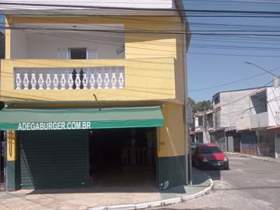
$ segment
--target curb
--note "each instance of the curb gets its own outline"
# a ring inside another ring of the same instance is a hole
[[[208,177],[210,178],[208,179],[210,183],[209,186],[197,193],[189,195],[185,195],[167,199],[158,201],[147,202],[135,204],[118,205],[106,206],[98,207],[88,208],[88,210],[137,210],[150,208],[155,207],[161,207],[176,204],[190,200],[200,197],[206,194],[213,188],[213,183],[214,185],[212,178]]]
[[[280,159],[276,159],[271,157],[267,157],[259,156],[252,155],[240,153],[230,152],[226,152],[226,154],[233,155],[241,157],[246,157],[259,160],[272,162],[279,163],[280,163]]]

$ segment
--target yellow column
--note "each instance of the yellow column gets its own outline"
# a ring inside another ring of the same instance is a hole
[[[11,130],[7,131],[7,161],[15,161],[16,159],[16,136],[15,131]]]
[[[7,152],[6,171],[6,189],[9,191],[13,191],[17,189],[18,189],[17,176],[17,172],[16,161],[17,157],[16,144],[16,135],[15,131],[10,130],[6,132],[7,148],[6,154]]]
[[[10,25],[8,20],[9,19],[5,18],[5,59],[11,59],[11,29],[9,29]]]

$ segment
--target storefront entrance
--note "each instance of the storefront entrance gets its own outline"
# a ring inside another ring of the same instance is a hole
[[[137,185],[141,186],[145,185],[156,186],[156,128],[135,128],[131,129],[115,129],[79,130],[18,132],[19,154],[18,171],[20,188],[49,189],[57,189],[66,188],[99,186],[104,187],[108,186],[112,187],[116,186],[120,187],[133,186]]]
[[[156,128],[133,128],[131,129],[111,129],[93,130],[90,135],[90,174],[94,185],[107,186],[121,186],[150,185],[156,185]]]
[[[153,107],[127,107],[105,108],[71,109],[3,109],[0,113],[0,129],[2,128],[8,132],[7,140],[10,152],[7,155],[7,172],[6,182],[7,190],[11,191],[22,188],[43,189],[55,189],[64,188],[85,187],[98,185],[102,186],[116,184],[123,186],[127,184],[134,186],[137,180],[142,184],[146,183],[155,185],[156,181],[156,150],[157,140],[156,129],[164,126],[164,120],[161,109],[158,105]]]

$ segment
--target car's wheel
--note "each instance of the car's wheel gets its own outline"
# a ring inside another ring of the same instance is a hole
[[[227,163],[224,165],[224,170],[229,170],[229,162],[225,162]]]
[[[201,168],[200,162],[199,161],[195,161],[195,167],[199,169]]]

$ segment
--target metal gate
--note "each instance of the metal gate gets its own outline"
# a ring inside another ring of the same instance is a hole
[[[75,130],[68,131],[64,130],[65,131],[42,131],[20,132],[18,134],[20,154],[20,159],[19,170],[20,174],[19,176],[21,188],[45,189],[60,188],[68,188],[85,186],[89,181],[89,145],[88,147],[89,140],[87,131]]]
[[[257,137],[255,132],[253,131],[247,131],[249,132],[244,132],[240,133],[240,152],[243,153],[253,155],[257,155]]]
[[[280,133],[276,133],[275,136],[275,156],[276,158],[280,158]]]

